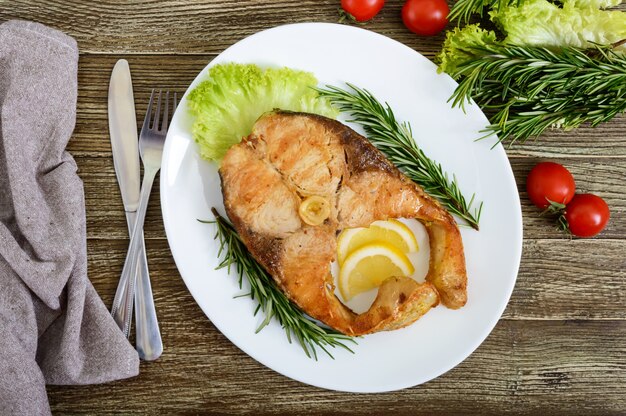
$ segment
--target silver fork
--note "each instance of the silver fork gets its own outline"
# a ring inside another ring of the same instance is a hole
[[[160,169],[163,148],[168,128],[170,99],[168,90],[165,94],[165,99],[163,113],[161,119],[161,102],[162,94],[160,90],[156,99],[156,109],[152,118],[152,109],[155,99],[155,92],[153,89],[139,139],[139,150],[144,169],[139,204],[136,214],[136,221],[130,240],[129,248],[122,272],[121,279],[127,281],[128,287],[127,294],[113,315],[117,322],[122,324],[121,329],[128,338],[130,330],[133,304],[134,299],[136,311],[136,343],[139,356],[146,360],[154,360],[161,355],[163,348],[157,320],[153,305],[149,304],[150,296],[146,296],[146,291],[151,291],[150,282],[142,282],[138,287],[136,283],[137,276],[135,272],[137,265],[138,252],[140,248],[146,211],[155,176]],[[172,107],[172,114],[176,107],[177,96],[175,92]]]

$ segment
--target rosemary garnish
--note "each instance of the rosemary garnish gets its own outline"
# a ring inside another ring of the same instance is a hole
[[[456,79],[460,78],[459,84],[450,100],[456,105],[462,106],[472,98],[481,108],[494,113],[490,118],[491,124],[485,130],[485,137],[496,133],[500,141],[521,141],[541,135],[547,128],[556,127],[567,130],[588,122],[593,127],[612,118],[626,109],[626,56],[613,52],[613,46],[595,46],[586,50],[573,47],[552,48],[506,45],[495,43],[466,47],[467,58],[449,74]]]
[[[261,309],[266,317],[256,330],[257,333],[270,323],[271,319],[275,317],[286,332],[287,339],[291,344],[293,335],[302,347],[307,357],[317,359],[317,347],[321,349],[332,358],[334,358],[326,347],[341,347],[349,351],[353,352],[344,342],[357,343],[352,337],[345,335],[325,326],[321,326],[306,317],[286,296],[277,286],[273,279],[267,272],[251,255],[230,222],[219,214],[216,209],[211,208],[215,217],[215,221],[201,221],[199,222],[216,224],[217,228],[215,239],[219,240],[220,247],[218,257],[225,255],[217,269],[228,268],[229,272],[232,265],[236,266],[239,277],[239,285],[241,289],[244,275],[250,285],[250,292],[241,296],[249,296],[259,302],[254,314],[256,315]]]
[[[369,140],[380,150],[385,154],[390,161],[412,180],[424,188],[426,192],[435,197],[452,213],[464,220],[473,228],[478,230],[480,214],[483,206],[482,201],[477,209],[471,210],[475,195],[473,195],[468,203],[460,190],[455,176],[450,180],[440,164],[427,157],[423,151],[416,143],[413,137],[410,124],[406,122],[401,123],[397,121],[390,106],[381,104],[369,91],[347,84],[353,91],[348,91],[333,86],[317,89],[321,96],[327,98],[332,104],[337,105],[340,110],[349,113],[352,118],[349,122],[355,122],[362,125]]]

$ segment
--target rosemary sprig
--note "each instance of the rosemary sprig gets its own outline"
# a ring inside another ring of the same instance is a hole
[[[459,23],[468,23],[472,15],[477,14],[482,17],[485,9],[492,10],[500,10],[500,8],[505,7],[515,2],[518,7],[524,0],[458,0],[452,7],[448,15],[448,20],[452,21],[456,19]]]
[[[466,51],[473,56],[458,65],[450,75],[454,78],[460,78],[459,85],[450,99],[455,106],[462,106],[471,99],[484,109],[493,113],[490,118],[491,124],[485,129],[486,137],[496,133],[501,141],[523,141],[540,135],[547,129],[553,127],[569,129],[588,123],[593,126],[609,120],[626,109],[626,57],[613,51],[611,46],[596,46],[590,49],[567,47],[555,49],[526,46],[512,46],[495,43],[490,45],[468,47]]]
[[[306,317],[285,295],[277,286],[273,279],[257,261],[251,255],[230,222],[219,214],[216,209],[211,208],[216,220],[200,222],[216,224],[217,230],[215,238],[219,240],[220,247],[218,257],[225,255],[217,269],[226,268],[230,271],[231,266],[235,264],[239,277],[239,285],[241,289],[244,275],[250,285],[250,292],[241,296],[249,296],[259,302],[254,314],[256,315],[260,310],[265,314],[265,318],[256,330],[257,333],[270,323],[271,319],[275,317],[286,332],[287,339],[291,344],[293,336],[302,347],[307,357],[317,359],[317,347],[321,349],[332,358],[334,358],[326,347],[340,347],[353,352],[345,343],[349,342],[357,344],[353,338],[326,327],[321,326]]]
[[[473,194],[468,204],[459,187],[455,176],[450,180],[440,164],[427,157],[423,151],[416,143],[413,137],[410,124],[406,122],[401,123],[397,121],[390,106],[382,104],[368,91],[347,83],[352,91],[348,91],[332,86],[317,89],[320,95],[326,98],[341,110],[350,114],[353,119],[348,121],[362,125],[370,141],[388,157],[390,161],[411,179],[423,187],[426,192],[435,197],[447,207],[449,211],[466,221],[474,229],[478,230],[480,214],[483,206],[482,201],[477,209],[471,210],[475,195]]]

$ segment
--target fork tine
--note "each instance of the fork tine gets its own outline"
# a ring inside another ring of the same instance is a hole
[[[169,91],[166,91],[165,98],[164,108],[163,121],[161,130],[166,131],[167,131],[168,127],[169,113]]]
[[[142,128],[142,131],[146,130],[146,132],[149,128],[149,125],[151,118],[152,107],[154,99],[154,95],[155,91],[153,88],[151,94],[144,121]]]
[[[158,130],[160,119],[161,99],[162,92],[159,90],[157,102],[157,105],[154,117],[154,121],[152,125],[152,129],[154,130]]]

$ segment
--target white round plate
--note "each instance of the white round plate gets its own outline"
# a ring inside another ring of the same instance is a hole
[[[383,392],[414,386],[432,379],[451,369],[471,354],[489,334],[505,309],[515,283],[521,255],[522,237],[521,209],[516,184],[506,155],[501,145],[491,149],[495,139],[474,142],[488,121],[476,105],[467,106],[466,113],[446,103],[457,84],[445,74],[438,74],[433,63],[409,47],[376,33],[349,26],[321,23],[307,23],[282,26],[257,33],[231,46],[208,65],[229,62],[254,63],[264,66],[286,66],[313,72],[322,85],[328,84],[342,87],[348,82],[369,90],[381,101],[390,103],[398,119],[411,122],[416,140],[428,156],[440,162],[446,171],[455,174],[465,195],[476,193],[477,201],[484,201],[479,233],[466,227],[461,229],[467,262],[468,280],[468,303],[463,309],[451,310],[441,305],[407,328],[365,336],[359,339],[353,354],[341,349],[331,349],[334,360],[319,351],[317,361],[308,358],[296,342],[289,344],[279,323],[273,322],[256,335],[255,330],[263,318],[261,313],[253,317],[256,302],[246,297],[234,298],[247,290],[239,289],[236,271],[214,270],[219,262],[214,225],[199,223],[197,219],[212,220],[211,206],[224,213],[220,182],[216,166],[199,158],[190,130],[191,122],[184,96],[173,118],[165,146],[161,176],[161,204],[167,237],[177,266],[188,288],[203,311],[216,327],[244,352],[271,369],[301,382],[328,389],[355,392]],[[207,76],[205,68],[190,86],[188,92]]]

